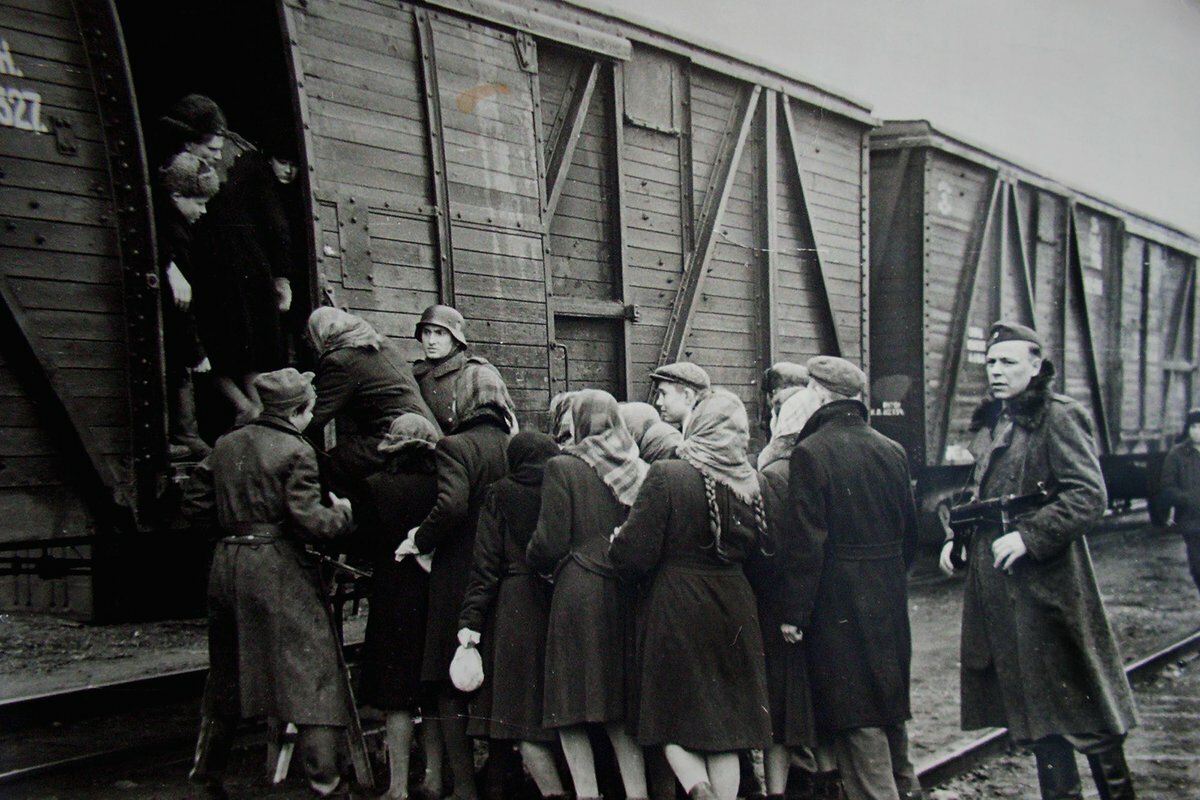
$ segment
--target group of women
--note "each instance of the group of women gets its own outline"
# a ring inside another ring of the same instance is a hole
[[[318,309],[309,321],[309,336],[318,353],[316,427],[336,419],[336,446],[329,450],[331,473],[353,500],[360,535],[370,542],[375,561],[360,700],[386,712],[392,798],[407,797],[414,714],[423,717],[425,772],[413,795],[441,797],[443,753],[451,771],[454,798],[477,797],[471,736],[495,741],[494,758],[516,745],[542,796],[600,797],[592,736],[608,735],[626,798],[647,798],[665,775],[672,796],[675,777],[690,797],[732,799],[738,791],[740,751],[772,748],[773,698],[769,700],[759,604],[768,603],[773,545],[759,474],[748,461],[749,421],[741,400],[727,390],[712,389],[699,400],[680,433],[645,403],[619,403],[605,391],[587,389],[556,397],[549,410],[553,433],[519,432],[511,399],[497,369],[468,351],[461,315],[445,305],[427,309],[415,331],[426,355],[411,372],[367,322],[337,309]],[[485,678],[481,688],[469,696],[453,687],[448,669],[459,648],[480,652]],[[809,722],[775,734],[782,744],[810,745],[811,712]],[[770,693],[794,703],[782,687]]]

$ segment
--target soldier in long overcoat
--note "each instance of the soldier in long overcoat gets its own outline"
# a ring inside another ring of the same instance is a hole
[[[914,556],[917,538],[916,518],[906,454],[900,445],[871,429],[862,396],[867,382],[860,368],[841,358],[819,356],[807,362],[811,383],[799,391],[817,394],[821,402],[800,433],[790,461],[789,492],[798,530],[796,541],[819,544],[825,550],[810,624],[804,625],[800,594],[785,599],[782,630],[793,641],[801,636],[808,649],[810,684],[818,729],[832,738],[847,794],[850,800],[923,796],[908,754],[906,723],[910,716],[911,637],[907,606],[907,568]]]
[[[454,404],[456,383],[464,368],[471,364],[489,364],[487,360],[471,352],[465,333],[465,322],[462,314],[452,307],[444,305],[433,305],[426,308],[415,327],[414,336],[421,343],[424,357],[413,363],[412,371],[425,401],[435,416],[444,433],[449,434],[454,431],[458,421]],[[510,398],[507,405],[513,406]]]
[[[1122,751],[1123,736],[1136,722],[1131,692],[1095,580],[1085,535],[1104,513],[1106,494],[1090,419],[1080,403],[1052,391],[1053,365],[1041,357],[1041,339],[1033,330],[1020,324],[999,322],[992,326],[987,354],[990,395],[977,410],[972,420],[975,494],[978,499],[1031,494],[1044,485],[1050,501],[1016,519],[1014,531],[992,526],[977,528],[970,543],[962,625],[961,681],[963,729],[1006,726],[1015,741],[1030,744],[1036,755],[1043,799],[1082,797],[1072,746],[1087,755],[1102,798],[1133,798],[1133,789]],[[942,568],[950,573],[949,544],[943,549]]]
[[[355,712],[340,658],[339,645],[315,560],[305,552],[304,544],[332,540],[348,531],[352,516],[349,502],[335,497],[331,506],[322,505],[315,451],[299,431],[309,422],[315,400],[310,374],[289,368],[260,375],[255,384],[264,407],[257,420],[220,438],[210,456],[198,466],[186,488],[184,511],[194,523],[215,523],[223,535],[214,553],[208,590],[210,670],[204,698],[202,728],[191,779],[204,785],[212,796],[223,797],[220,780],[238,718],[269,717],[298,724],[305,768],[313,788],[320,794],[330,794],[340,782],[336,748],[338,729],[349,724]]]

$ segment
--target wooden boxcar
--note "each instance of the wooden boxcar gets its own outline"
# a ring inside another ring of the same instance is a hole
[[[983,364],[989,323],[1001,317],[1034,325],[1045,338],[1049,357],[1057,368],[1057,389],[1080,401],[1093,415],[1111,498],[1119,502],[1146,495],[1155,460],[1181,431],[1185,412],[1196,403],[1198,359],[1196,265],[1200,242],[1183,232],[1061,184],[1023,166],[938,131],[925,122],[887,122],[871,134],[870,182],[872,410],[874,427],[904,444],[914,466],[925,509],[931,511],[967,479],[968,422],[987,385]]]
[[[5,334],[0,341],[0,543],[10,575],[0,578],[0,607],[52,608],[84,616],[128,616],[180,589],[180,574],[204,573],[203,558],[172,523],[172,470],[167,460],[159,302],[145,138],[139,119],[161,113],[165,100],[203,90],[227,107],[232,127],[284,126],[300,145],[309,271],[298,303],[315,304],[324,293],[416,351],[412,327],[423,307],[438,300],[459,307],[476,348],[501,368],[527,425],[539,425],[550,396],[568,387],[599,386],[622,398],[646,398],[650,369],[678,358],[698,362],[757,413],[759,376],[768,363],[833,351],[867,364],[867,136],[873,121],[862,105],[771,69],[629,22],[559,2],[475,0],[282,0],[276,3],[185,2],[160,5],[92,0],[0,0],[0,72],[12,113],[0,115],[0,286]],[[271,109],[269,119],[247,120],[260,109]]]

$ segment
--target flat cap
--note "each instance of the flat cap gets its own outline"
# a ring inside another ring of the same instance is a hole
[[[864,393],[867,385],[866,375],[859,367],[847,360],[839,357],[821,355],[809,359],[806,364],[811,379],[816,381],[834,393],[850,397]]]
[[[707,391],[711,386],[711,381],[705,370],[691,362],[675,362],[658,368],[651,373],[650,377],[653,382],[667,382],[680,384],[694,389],[698,391]]]
[[[997,321],[991,327],[988,340],[988,347],[1006,341],[1024,341],[1036,345],[1040,350],[1044,345],[1042,339],[1034,329],[1019,323],[1006,321]]]
[[[262,373],[253,382],[258,391],[264,410],[273,410],[277,412],[288,412],[307,400],[315,397],[315,391],[312,386],[313,372],[300,372],[293,367]]]

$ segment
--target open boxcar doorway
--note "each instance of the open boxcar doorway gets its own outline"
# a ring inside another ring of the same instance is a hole
[[[279,189],[289,224],[291,244],[286,266],[291,279],[292,305],[281,321],[291,362],[305,364],[312,356],[301,343],[303,324],[316,301],[309,213],[308,171],[296,117],[295,92],[278,5],[270,0],[177,0],[171,3],[147,4],[133,0],[115,0],[128,54],[152,180],[166,154],[161,138],[160,118],[180,97],[197,92],[213,99],[224,112],[231,134],[227,141],[225,164],[239,151],[241,139],[268,155],[283,155],[297,163],[295,182]],[[230,424],[233,410],[200,379],[196,388],[202,434],[210,441]]]

